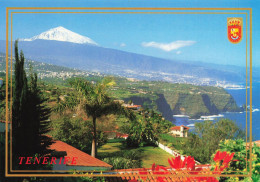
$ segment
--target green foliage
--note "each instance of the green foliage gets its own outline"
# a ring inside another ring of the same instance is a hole
[[[238,140],[224,140],[220,142],[218,150],[222,151],[226,151],[230,153],[235,153],[233,160],[230,164],[229,168],[228,169],[228,174],[243,174],[243,172],[246,172],[246,167],[247,167],[249,172],[250,161],[249,163],[250,156],[250,152],[249,147],[246,147],[246,145],[245,141],[241,139],[236,139]],[[252,178],[254,182],[258,182],[260,178],[260,147],[259,147],[255,144],[253,144],[252,151]],[[245,181],[249,180],[242,177],[238,177],[240,178],[221,178],[221,181],[233,181],[238,180],[242,181],[245,180]],[[232,171],[237,171],[235,172]]]
[[[92,129],[93,135],[92,148],[91,155],[95,158],[97,151],[97,142],[96,119],[106,115],[113,114],[123,114],[133,120],[134,115],[126,109],[122,107],[120,103],[113,101],[109,96],[107,92],[108,88],[116,84],[112,78],[108,77],[109,78],[104,78],[101,82],[93,83],[83,79],[79,78],[74,79],[70,80],[70,84],[77,90],[78,94],[76,96],[78,97],[68,97],[73,102],[67,102],[67,101],[59,103],[58,110],[61,111],[66,108],[76,108],[76,106],[80,106],[89,117],[92,117]]]
[[[130,127],[128,133],[130,135],[127,139],[126,142],[129,147],[137,147],[141,145],[148,144],[154,144],[158,139],[160,134],[163,133],[167,132],[172,125],[173,124],[169,121],[164,119],[161,115],[149,110],[144,110],[137,114],[136,120],[130,123]]]
[[[178,150],[182,150],[184,149],[184,145],[187,140],[187,138],[183,138],[175,137],[167,133],[163,134],[161,134],[160,137],[159,142],[166,145],[170,148],[173,148]]]
[[[138,168],[142,167],[141,154],[141,152],[137,150],[132,150],[134,151],[128,150],[123,150],[119,152],[118,152],[112,156],[107,157],[103,157],[102,160],[107,163],[113,166],[113,169],[123,169]]]
[[[173,145],[174,144],[171,143],[167,144],[167,147],[172,147]]]
[[[46,134],[50,131],[50,121],[49,119],[51,110],[45,105],[46,99],[44,99],[38,85],[37,75],[36,73],[32,74],[32,67],[31,69],[30,78],[28,83],[29,87],[28,94],[28,110],[29,108],[31,113],[30,113],[28,117],[28,119],[30,122],[30,126],[33,131],[33,135],[27,137],[35,137],[32,139],[32,145],[31,150],[35,152],[32,153],[36,154],[40,155],[40,156],[48,154],[51,152],[48,148],[52,143],[52,139],[45,135]]]
[[[123,138],[117,138],[115,139],[111,139],[107,141],[107,143],[111,143],[124,142],[126,140]]]
[[[5,84],[6,86],[6,79],[4,75],[2,82],[2,85],[0,87],[0,120],[5,120],[6,114],[5,116],[6,110],[6,106],[5,108],[6,104],[6,99],[5,101],[6,96],[5,98],[6,93],[6,89]]]
[[[16,41],[15,44],[15,73],[14,78],[15,76],[15,82],[13,92],[13,104],[12,108],[13,136],[13,141],[14,145],[13,150],[16,155],[15,159],[19,158],[16,156],[20,153],[23,157],[25,155],[28,148],[28,144],[29,142],[30,144],[30,137],[28,143],[27,144],[26,137],[25,139],[24,132],[29,129],[28,128],[26,124],[28,112],[27,109],[27,104],[28,88],[26,74],[24,70],[24,56],[22,52],[21,52],[19,57],[18,48],[18,41]],[[30,156],[34,154],[31,153],[33,152],[28,150],[28,153]],[[27,135],[29,134],[28,132]]]
[[[91,153],[91,142],[93,138],[92,129],[90,128],[93,128],[92,123],[91,121],[85,121],[81,119],[76,119],[65,117],[61,120],[61,121],[56,123],[56,125],[52,126],[55,128],[52,132],[53,137],[75,147],[76,148],[83,151],[87,153]],[[97,132],[97,139],[98,145],[99,147],[106,143],[107,139],[103,133],[104,132],[98,131]]]
[[[141,166],[141,162],[138,160],[130,160],[123,157],[112,157],[110,158],[104,158],[103,161],[113,166],[113,169],[125,169],[136,168],[140,168]]]
[[[202,115],[211,114],[211,112],[209,110],[204,102],[203,98],[201,94],[197,94],[183,93],[179,92],[181,93],[176,93],[177,95],[177,102],[175,106],[174,107],[173,112],[176,114],[180,114],[184,113],[189,115],[192,118],[198,118]],[[212,114],[216,114],[217,113],[212,113]]]
[[[129,133],[129,129],[131,124],[131,122],[129,122],[129,118],[125,117],[121,115],[119,115],[115,120],[115,122],[119,128],[118,129],[119,132],[124,133]]]
[[[184,145],[185,153],[187,155],[193,156],[195,159],[196,160],[202,163],[208,163],[210,160],[210,156],[214,153],[208,148],[210,144],[210,143],[204,142],[202,138],[195,134],[190,134],[187,141]],[[215,153],[215,150],[214,151]]]
[[[44,134],[49,133],[49,127],[50,121],[48,120],[50,111],[44,104],[45,100],[42,96],[38,86],[37,75],[31,72],[30,75],[29,82],[24,69],[24,56],[22,50],[19,57],[18,46],[18,40],[15,43],[15,72],[14,77],[15,79],[13,93],[12,118],[13,140],[13,158],[14,166],[17,167],[17,161],[20,156],[26,157],[26,156],[30,157],[36,154],[42,156],[50,153],[51,151],[47,148],[51,143],[51,139]],[[19,167],[23,167],[20,164]]]
[[[210,158],[212,155],[217,149],[220,142],[221,141],[227,139],[236,139],[245,137],[245,132],[237,126],[235,122],[231,120],[227,119],[222,119],[215,123],[211,121],[206,121],[198,123],[195,124],[195,129],[194,134],[190,134],[187,141],[183,146],[183,148],[185,152],[185,154],[192,156],[197,160],[202,163],[206,163],[210,162]]]
[[[141,145],[142,141],[141,134],[140,136],[137,132],[136,134],[130,136],[126,139],[126,143],[128,147],[139,147],[137,146]]]

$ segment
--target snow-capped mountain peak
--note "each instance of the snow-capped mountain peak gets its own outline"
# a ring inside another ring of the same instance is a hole
[[[91,39],[85,36],[80,35],[65,28],[61,26],[58,27],[54,28],[53,28],[46,31],[40,34],[30,38],[24,39],[20,39],[20,41],[31,41],[39,39],[48,40],[52,40],[68,42],[76,43],[81,44],[86,44],[99,45]]]

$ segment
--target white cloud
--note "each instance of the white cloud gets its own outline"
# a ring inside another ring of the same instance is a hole
[[[182,53],[181,51],[177,51],[176,54],[178,55]]]
[[[121,43],[120,46],[121,47],[125,47],[127,45],[125,43]]]
[[[195,41],[189,41],[191,40],[185,41],[180,40],[176,41],[168,43],[164,43],[152,42],[154,41],[150,42],[143,42],[142,45],[144,47],[152,47],[160,49],[168,52],[174,50],[176,50],[182,47],[190,46],[196,43]]]

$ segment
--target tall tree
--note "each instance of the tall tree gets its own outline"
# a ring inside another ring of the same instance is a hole
[[[37,74],[32,72],[32,68],[31,68],[28,87],[29,87],[28,94],[29,92],[28,99],[29,97],[28,107],[31,111],[31,113],[28,118],[31,126],[32,127],[28,129],[33,131],[32,132],[32,136],[34,137],[32,140],[32,144],[30,147],[30,151],[31,151],[35,154],[43,155],[47,154],[51,152],[52,151],[48,150],[48,146],[52,144],[52,139],[45,135],[47,133],[50,131],[50,122],[49,118],[51,110],[45,106],[44,102],[47,100],[43,98],[40,90],[38,84]]]
[[[160,114],[156,113],[152,110],[144,109],[146,110],[141,110],[138,115],[137,113],[136,119],[137,118],[134,122],[131,122],[126,131],[130,136],[127,138],[126,142],[129,147],[137,147],[141,145],[139,144],[151,144],[157,142],[160,134],[168,132],[169,128],[173,125],[170,121],[164,119]]]
[[[19,57],[18,46],[18,41],[15,41],[15,71],[14,75],[15,79],[14,84],[12,112],[12,116],[13,144],[13,153],[16,160],[20,156],[22,156],[26,154],[27,148],[27,143],[30,143],[30,141],[26,141],[25,135],[25,131],[28,124],[26,112],[29,114],[27,108],[28,87],[27,82],[26,74],[24,68],[24,56],[22,50]]]
[[[15,41],[15,75],[13,99],[12,112],[12,119],[13,141],[13,149],[14,159],[15,165],[19,157],[31,157],[35,155],[35,154],[44,155],[50,152],[47,148],[51,143],[51,139],[45,135],[49,130],[49,125],[50,121],[48,121],[50,110],[44,106],[44,100],[38,87],[37,80],[37,75],[31,72],[30,75],[29,82],[28,82],[25,71],[24,66],[24,56],[22,50],[19,57],[18,46],[18,41]]]
[[[5,74],[2,78],[1,75],[2,76],[0,73],[0,77],[3,79],[1,80],[0,81],[0,120],[5,120],[6,108],[5,109],[6,102],[5,100],[6,96],[5,98],[6,92],[6,83],[5,83],[6,81]]]

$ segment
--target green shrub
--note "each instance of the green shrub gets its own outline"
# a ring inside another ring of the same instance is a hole
[[[164,143],[163,144],[168,146],[169,147],[173,147],[178,150],[182,150],[185,149],[184,146],[185,142],[186,144],[187,138],[178,138],[173,136],[169,134],[161,134],[160,137],[160,143]]]
[[[114,143],[123,142],[127,140],[123,138],[116,138],[114,139],[110,139],[106,142],[109,143]]]
[[[142,151],[136,150],[128,150],[124,152],[123,155],[124,158],[132,160],[139,160],[142,153],[140,152]]]
[[[126,139],[126,143],[128,147],[137,147],[141,144],[140,143],[138,140],[137,141],[135,137],[131,136],[130,136]]]
[[[99,154],[99,159],[100,159],[109,164],[113,166],[113,169],[123,169],[134,168],[138,168],[142,167],[142,160],[141,162],[142,151],[136,150],[123,150],[116,153],[107,154],[103,155]]]
[[[177,151],[182,155],[184,154],[184,151],[182,150]]]
[[[55,139],[60,140],[74,147],[87,153],[91,152],[92,141],[93,137],[91,128],[93,127],[91,121],[82,121],[84,120],[77,118],[73,118],[65,117],[60,120],[60,121],[56,123],[53,127],[52,135]],[[107,138],[102,131],[97,131],[97,134],[98,148],[107,142]]]
[[[113,166],[113,169],[125,169],[134,168],[138,168],[142,167],[142,164],[140,160],[133,160],[122,157],[111,157],[109,158],[104,158],[103,161]]]
[[[243,174],[243,172],[239,172],[237,171],[242,171],[246,172],[246,167],[247,165],[248,171],[250,165],[248,161],[245,160],[250,158],[250,153],[249,149],[250,148],[246,149],[246,144],[243,139],[238,139],[236,140],[225,140],[220,142],[219,146],[219,150],[222,151],[226,151],[230,153],[235,153],[233,160],[230,164],[229,170],[229,174]],[[259,175],[260,169],[260,147],[258,147],[255,143],[252,148],[252,178],[254,182],[259,182],[260,180],[260,173]],[[221,178],[221,181],[232,181],[235,179],[231,178]],[[242,177],[238,177],[240,178],[236,180],[241,180],[245,181],[249,180],[247,178],[245,179]],[[236,171],[235,173],[230,171]]]
[[[198,161],[202,163],[209,163],[211,160],[211,156],[215,153],[219,146],[220,142],[226,139],[234,139],[245,138],[245,131],[238,126],[235,121],[223,118],[216,122],[211,121],[207,121],[199,122],[195,123],[194,134],[190,133],[188,138],[184,145],[180,144],[183,148],[181,149],[184,150],[186,155],[188,155],[192,156]]]
[[[173,144],[172,143],[168,143],[167,146],[168,148],[169,146],[169,148],[173,146]]]

